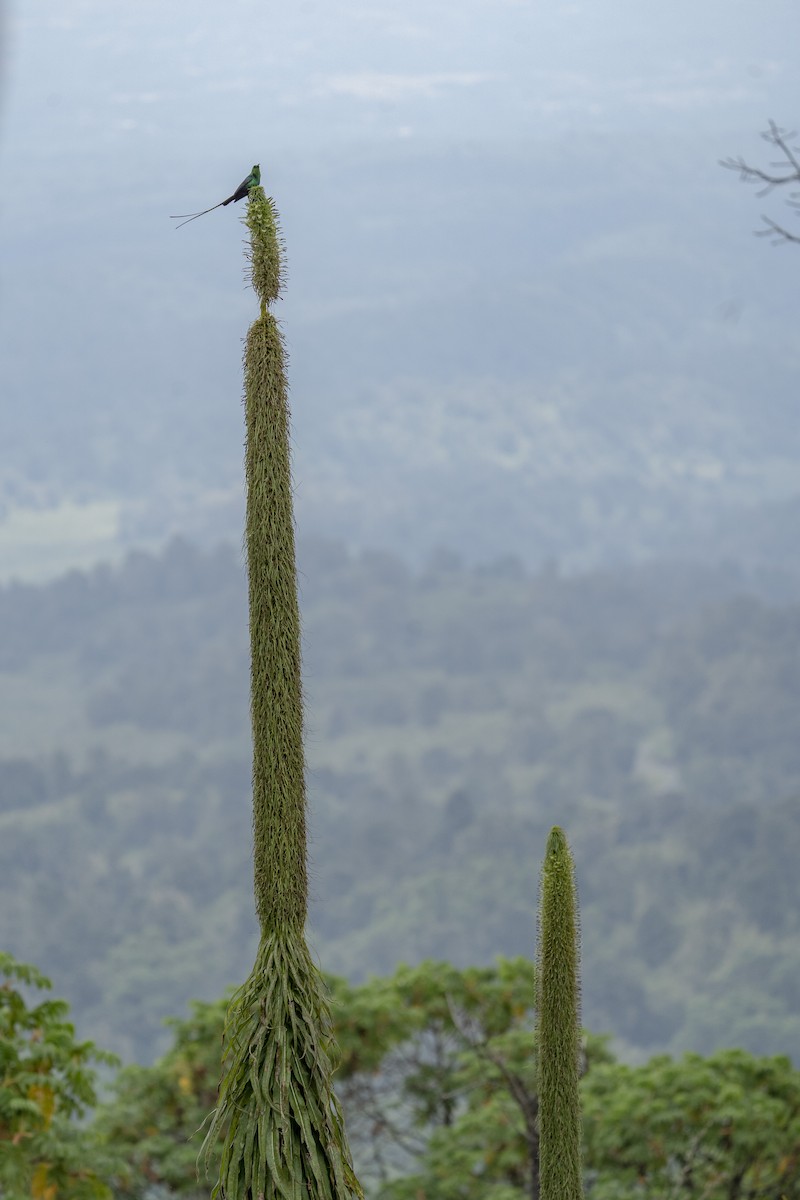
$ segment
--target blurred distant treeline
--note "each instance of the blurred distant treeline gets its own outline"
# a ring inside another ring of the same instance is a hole
[[[431,956],[462,965],[533,951],[536,871],[551,824],[567,827],[575,854],[583,927],[584,1024],[613,1034],[626,1055],[739,1045],[755,1053],[800,1055],[800,805],[800,596],[780,573],[753,581],[731,566],[663,563],[570,577],[551,567],[531,576],[512,558],[476,570],[443,551],[417,571],[386,553],[351,554],[336,543],[308,540],[300,549],[311,817],[312,939],[325,969],[358,978]],[[242,553],[228,546],[209,553],[177,540],[158,556],[135,552],[120,567],[73,573],[43,587],[12,585],[0,590],[0,945],[45,970],[73,1006],[79,1031],[129,1058],[148,1061],[167,1044],[162,1018],[183,1011],[189,998],[214,999],[249,970],[257,937],[251,892],[247,616]]]

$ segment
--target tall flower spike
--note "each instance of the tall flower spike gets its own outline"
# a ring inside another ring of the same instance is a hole
[[[537,983],[537,1023],[539,1122],[539,1168],[540,1200],[581,1200],[583,1194],[581,1162],[581,1121],[579,1091],[580,1008],[578,911],[573,862],[565,835],[559,827],[553,827],[548,839],[541,878]]]
[[[226,1022],[224,1075],[202,1152],[207,1166],[219,1138],[223,1139],[220,1172],[211,1196],[224,1200],[354,1200],[363,1194],[354,1173],[341,1113],[332,1085],[335,1050],[324,982],[308,951],[304,933],[307,903],[306,822],[300,646],[289,442],[289,415],[282,338],[269,306],[278,296],[283,278],[277,216],[274,204],[259,187],[251,189],[246,221],[251,236],[248,254],[253,285],[261,302],[261,314],[249,330],[245,349],[246,471],[247,493],[246,536],[250,605],[255,900],[262,936],[253,972],[231,1001]]]

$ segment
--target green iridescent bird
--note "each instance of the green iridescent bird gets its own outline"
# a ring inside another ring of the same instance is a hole
[[[255,164],[247,178],[242,181],[231,196],[208,209],[196,213],[171,215],[170,219],[176,219],[182,222],[176,229],[187,223],[218,208],[240,200],[248,195],[251,189],[260,185],[260,164]]]

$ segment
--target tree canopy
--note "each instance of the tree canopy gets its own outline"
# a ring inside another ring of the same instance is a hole
[[[529,1194],[532,1146],[528,1122],[537,1102],[535,1034],[533,1025],[534,963],[521,958],[499,960],[491,967],[459,969],[444,961],[430,961],[355,985],[330,977],[335,1032],[342,1053],[336,1080],[357,1168],[370,1200],[520,1200]],[[0,990],[0,1196],[5,1200],[100,1200],[205,1200],[209,1188],[196,1172],[204,1119],[215,1101],[227,999],[192,1005],[188,1017],[169,1021],[173,1042],[152,1067],[126,1066],[117,1073],[110,1097],[97,1107],[92,1125],[78,1123],[97,1103],[96,1067],[110,1060],[90,1043],[76,1043],[62,1000],[28,1001],[24,993],[47,986],[39,972],[2,956],[5,984]],[[658,1056],[636,1067],[615,1061],[604,1037],[583,1032],[581,1058],[585,1183],[591,1200],[669,1200],[800,1200],[800,1073],[787,1057],[757,1057],[737,1048],[710,1055]]]
[[[770,1197],[793,1200],[800,1196],[800,1074],[786,1057],[756,1058],[741,1049],[729,1049],[706,1058],[690,1053],[677,1060],[661,1055],[636,1068],[617,1063],[600,1065],[585,1082],[584,1101],[587,1159],[594,1180],[592,1193],[599,1200],[624,1200],[645,1195],[653,1200],[680,1195],[687,1200],[758,1200]]]
[[[50,988],[50,981],[34,967],[17,961],[6,952],[0,952],[0,1063],[0,1195],[5,1200],[33,1197],[38,1200],[101,1200],[111,1194],[104,1181],[114,1160],[111,1145],[101,1148],[96,1133],[80,1126],[79,1121],[97,1103],[96,1066],[115,1062],[114,1057],[97,1049],[91,1041],[78,1042],[67,1018],[68,1006],[63,1000],[48,998],[36,1002],[29,997]]]

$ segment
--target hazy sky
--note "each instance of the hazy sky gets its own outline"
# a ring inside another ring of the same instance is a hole
[[[278,199],[290,248],[289,325],[297,344],[293,379],[313,392],[331,337],[340,342],[347,313],[386,314],[385,339],[399,299],[420,297],[432,347],[442,346],[440,378],[458,388],[471,376],[528,369],[527,351],[500,331],[527,327],[571,294],[580,302],[579,270],[619,259],[623,271],[607,275],[609,300],[634,261],[684,255],[684,281],[665,274],[653,297],[687,313],[703,290],[702,241],[729,239],[732,271],[690,320],[705,319],[709,303],[739,311],[746,291],[756,322],[739,326],[741,339],[777,325],[768,305],[791,284],[792,263],[749,236],[764,206],[717,167],[718,157],[739,153],[762,161],[766,150],[758,135],[770,117],[789,125],[797,116],[796,48],[800,41],[800,11],[795,0],[675,0],[668,7],[627,0],[560,3],[513,0],[391,0],[373,5],[302,0],[283,6],[252,0],[12,0],[7,9],[2,137],[0,365],[0,483],[32,458],[46,481],[52,452],[36,445],[36,401],[47,398],[48,432],[86,451],[86,493],[120,436],[128,440],[131,461],[147,458],[147,407],[138,427],[121,426],[117,412],[102,428],[103,395],[151,397],[153,371],[166,375],[164,412],[179,404],[182,386],[196,398],[196,412],[215,421],[212,382],[238,370],[239,338],[252,303],[228,268],[242,232],[227,208],[176,233],[167,217],[222,200],[259,160],[267,189]],[[476,356],[478,311],[464,319],[462,342],[437,322],[437,289],[499,297],[491,335]],[[664,340],[664,317],[656,304],[641,329],[619,314],[616,325],[630,352],[648,353],[647,330]],[[300,452],[322,425],[311,403],[300,411]],[[430,370],[415,358],[413,315],[405,323],[411,374]],[[542,338],[553,354],[562,350],[544,322]],[[240,434],[232,425],[221,436],[239,449]],[[397,373],[388,339],[387,377]],[[302,412],[314,413],[305,442]],[[562,274],[544,276],[558,256]],[[680,181],[667,202],[665,180]],[[480,258],[494,277],[482,283]],[[536,288],[541,309],[527,311]],[[37,503],[51,502],[42,483]],[[460,361],[462,379],[447,374]],[[587,333],[586,353],[598,354]]]
[[[668,7],[621,0],[553,4],[521,0],[421,0],[367,4],[301,0],[289,6],[254,0],[172,0],[116,0],[12,0],[8,9],[2,154],[4,227],[9,237],[20,219],[69,219],[70,207],[125,194],[131,198],[131,219],[150,214],[166,201],[203,203],[222,186],[235,185],[255,157],[260,159],[268,177],[280,176],[287,155],[318,153],[341,141],[443,138],[453,142],[559,139],[568,131],[672,132],[677,139],[701,128],[725,134],[738,130],[737,148],[752,148],[769,115],[790,123],[796,103],[795,49],[800,35],[800,11],[792,0],[677,0]]]

